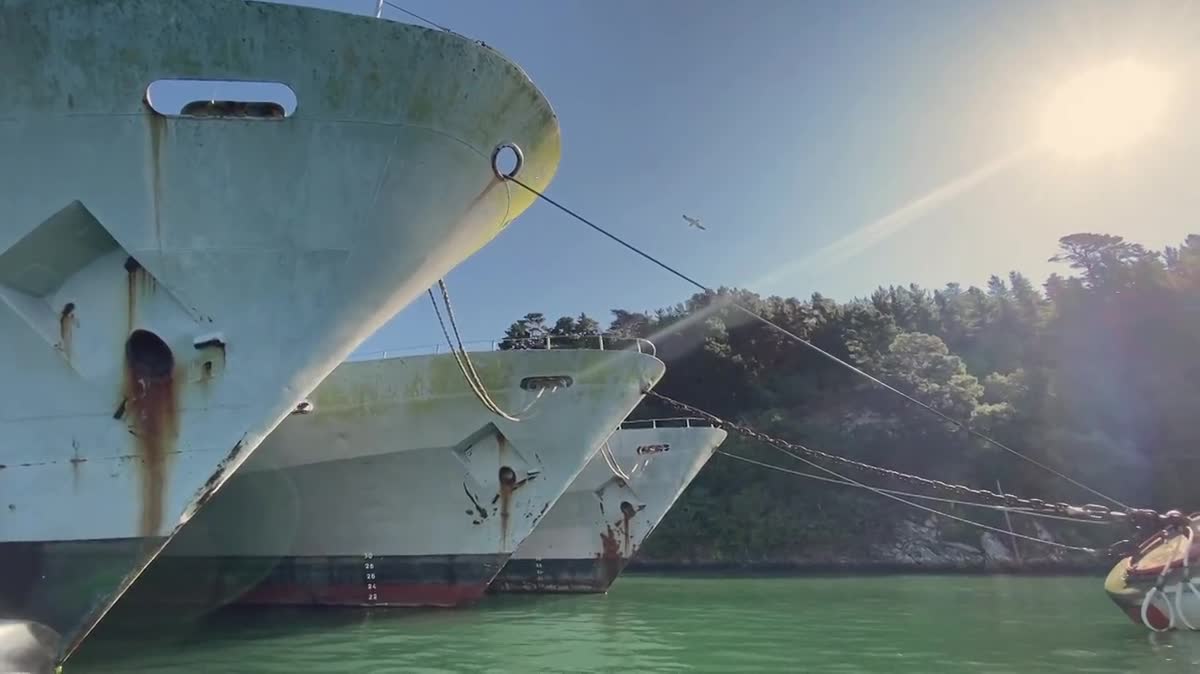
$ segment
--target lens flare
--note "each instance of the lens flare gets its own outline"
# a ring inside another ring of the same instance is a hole
[[[1166,110],[1172,86],[1166,73],[1132,60],[1124,60],[1088,70],[1065,82],[1055,91],[1046,107],[1042,122],[1042,143],[1057,154],[1071,159],[1088,159],[1126,149],[1157,129]]]

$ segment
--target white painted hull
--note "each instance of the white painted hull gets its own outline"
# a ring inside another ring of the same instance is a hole
[[[726,431],[709,427],[623,428],[614,432],[607,442],[613,460],[628,479],[619,477],[599,452],[516,551],[493,584],[493,592],[605,592],[725,438]]]
[[[372,332],[447,271],[485,244],[530,203],[529,195],[494,178],[488,156],[497,143],[513,140],[525,150],[524,178],[544,187],[558,163],[558,126],[550,107],[520,70],[491,50],[452,34],[329,12],[232,0],[0,0],[0,148],[0,185],[5,185],[0,234],[0,481],[0,557],[9,579],[0,585],[0,616],[42,620],[67,635],[68,651],[114,596],[307,393]],[[146,87],[162,77],[284,81],[299,98],[296,114],[281,120],[160,117],[144,104]]]
[[[664,370],[660,360],[631,351],[521,350],[471,355],[492,397],[508,411],[529,407],[528,418],[514,423],[489,413],[469,390],[451,355],[344,363],[310,397],[315,410],[283,422],[217,498],[181,532],[147,574],[131,600],[191,604],[206,608],[234,600],[254,604],[453,605],[479,598],[494,575],[586,464],[608,433],[627,415]],[[521,388],[522,379],[569,376],[574,383],[535,399],[535,392]],[[503,486],[500,476],[504,466],[513,469],[513,486]]]

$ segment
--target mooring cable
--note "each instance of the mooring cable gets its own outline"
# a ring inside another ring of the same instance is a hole
[[[1089,486],[1036,459],[1005,444],[973,428],[966,422],[943,412],[831,353],[733,300],[728,300],[729,305],[844,368],[865,378],[873,383],[936,416],[962,429],[972,436],[1018,457],[1077,487],[1127,510],[1132,509],[1128,505]],[[504,179],[513,182],[576,220],[700,290],[706,293],[715,294],[715,290],[678,270],[652,255],[643,251],[513,175],[498,174]]]
[[[457,338],[457,347],[448,330],[432,291],[432,288],[427,291],[448,346],[470,389],[485,408],[504,419],[514,422],[520,422],[524,420],[522,415],[529,411],[542,397],[546,389],[540,387],[534,399],[523,408],[514,414],[510,414],[500,407],[489,394],[482,380],[470,359],[455,325],[454,331]],[[439,280],[443,293],[447,292],[444,283]],[[447,303],[447,312],[450,313],[450,307]]]
[[[1076,523],[1099,525],[1111,525],[1112,522],[1073,518],[1019,508],[993,504],[988,504],[891,489],[879,487],[879,491],[903,497],[1006,512],[1033,517]],[[787,474],[832,484],[858,488],[856,484],[792,469],[756,460],[723,450],[717,450],[717,454],[746,463]]]

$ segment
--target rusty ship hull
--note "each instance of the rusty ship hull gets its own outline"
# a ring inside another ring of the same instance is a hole
[[[69,653],[165,543],[216,491],[280,421],[365,338],[442,275],[488,242],[531,202],[496,175],[489,157],[498,144],[511,140],[524,150],[523,177],[543,187],[557,167],[560,131],[550,106],[520,69],[488,47],[449,33],[340,13],[237,0],[0,0],[0,174],[5,215],[0,222],[0,483],[0,618],[38,621],[60,633],[60,657]],[[291,109],[278,101],[228,100],[173,101],[157,96],[155,87],[196,80],[284,87],[296,96]]]
[[[654,357],[631,351],[563,350],[515,350],[471,355],[489,394],[506,410],[527,410],[517,423],[490,413],[471,392],[451,355],[425,356],[345,363],[314,391],[311,411],[286,419],[206,509],[166,549],[128,598],[131,606],[171,604],[206,611],[222,605],[456,606],[480,598],[499,569],[586,464],[602,441],[660,377],[665,367]]]
[[[491,585],[491,592],[574,593],[602,593],[607,591],[642,544],[727,436],[724,430],[695,424],[687,420],[688,425],[661,427],[659,422],[631,422],[631,426],[653,423],[655,428],[619,428],[506,563]]]

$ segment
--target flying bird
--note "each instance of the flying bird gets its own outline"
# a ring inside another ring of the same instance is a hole
[[[687,222],[689,226],[702,230],[708,229],[702,224],[700,219],[690,217],[685,214],[681,217]]]

